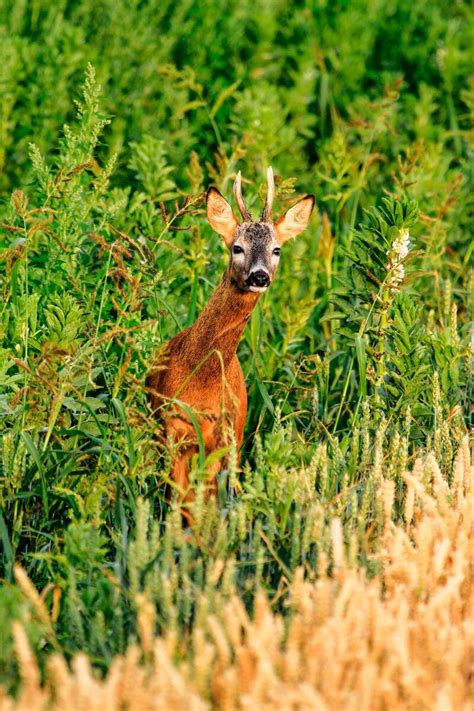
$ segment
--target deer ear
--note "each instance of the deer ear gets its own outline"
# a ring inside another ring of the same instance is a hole
[[[225,244],[230,247],[232,243],[234,233],[239,223],[230,205],[216,188],[210,187],[206,194],[206,203],[207,217],[210,224],[214,230],[224,237]]]
[[[307,195],[294,205],[281,217],[277,221],[274,226],[277,234],[277,238],[280,244],[290,239],[295,237],[299,234],[306,228],[315,203],[315,197],[312,195]]]

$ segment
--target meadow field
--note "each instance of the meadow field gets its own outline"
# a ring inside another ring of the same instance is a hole
[[[9,711],[279,709],[286,711],[468,711],[474,702],[474,486],[468,441],[472,395],[472,169],[474,90],[472,75],[473,8],[463,0],[252,1],[88,0],[0,0],[0,710]],[[276,215],[306,193],[315,193],[316,207],[306,232],[284,245],[276,281],[255,308],[239,349],[250,399],[242,458],[231,443],[227,468],[219,474],[218,499],[205,502],[204,481],[213,457],[200,450],[191,467],[196,494],[193,528],[183,526],[179,506],[166,500],[173,451],[148,407],[144,380],[166,341],[195,320],[219,281],[227,260],[226,248],[205,219],[204,192],[213,184],[231,201],[233,179],[241,169],[247,203],[257,213],[263,205],[268,164],[276,174]]]

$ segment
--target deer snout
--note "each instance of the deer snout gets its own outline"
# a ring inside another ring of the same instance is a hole
[[[252,287],[264,288],[269,286],[270,282],[270,278],[269,273],[261,269],[251,272],[246,281],[247,286]]]

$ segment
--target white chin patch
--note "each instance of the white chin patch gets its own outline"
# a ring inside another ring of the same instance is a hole
[[[262,287],[254,286],[250,286],[249,289],[249,291],[260,293],[262,293],[266,291],[268,287],[264,286]]]

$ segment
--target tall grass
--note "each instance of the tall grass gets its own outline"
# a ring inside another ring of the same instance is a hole
[[[276,638],[247,692],[263,708],[280,687],[328,708],[359,703],[374,678],[373,708],[416,703],[421,686],[433,706],[465,704],[468,679],[464,667],[467,591],[465,563],[466,437],[472,397],[470,327],[472,86],[469,82],[469,11],[466,3],[419,2],[283,3],[131,3],[80,0],[63,7],[37,3],[1,4],[0,129],[0,577],[0,681],[7,693],[50,695],[50,662],[59,674],[57,705],[81,674],[87,694],[126,694],[126,683],[151,695],[152,685],[198,706],[245,703],[237,652],[250,659],[253,639]],[[183,530],[178,510],[164,500],[172,456],[147,405],[143,379],[167,339],[194,321],[218,281],[226,261],[223,247],[204,219],[203,191],[212,182],[228,197],[235,172],[242,168],[250,206],[264,201],[264,170],[271,162],[277,175],[276,215],[302,191],[315,192],[319,209],[306,233],[284,248],[276,281],[253,314],[239,351],[249,391],[249,411],[241,465],[231,446],[216,502],[204,503],[202,459],[192,464],[197,493],[193,530]],[[452,663],[416,649],[417,634],[429,646],[438,631],[451,640],[451,625],[460,638]],[[309,665],[314,654],[333,681],[334,695]],[[209,662],[210,676],[201,676],[193,661],[198,648]],[[318,649],[299,636],[302,623],[314,626]],[[446,580],[456,559],[460,577],[445,591]],[[425,593],[425,582],[434,600],[447,600],[446,617]],[[239,636],[225,625],[237,615],[243,626]],[[321,640],[334,626],[337,648]],[[313,621],[323,596],[327,601],[324,616]],[[168,671],[152,681],[155,665]]]
[[[257,592],[254,612],[250,617],[235,589],[228,600],[220,600],[219,612],[199,618],[185,639],[170,631],[162,637],[154,637],[156,607],[144,593],[137,596],[139,640],[114,662],[105,679],[99,681],[92,671],[90,660],[83,654],[75,656],[70,668],[62,655],[53,655],[48,661],[44,686],[21,623],[14,624],[15,650],[22,680],[22,691],[16,705],[4,696],[2,708],[55,709],[106,708],[257,709],[444,709],[468,709],[472,700],[472,667],[474,618],[472,614],[474,581],[472,575],[474,488],[467,439],[458,453],[451,476],[444,477],[435,458],[417,459],[411,472],[405,472],[404,522],[393,523],[394,480],[381,476],[376,497],[383,523],[378,546],[372,557],[380,572],[372,580],[358,563],[354,536],[345,546],[341,518],[333,518],[330,523],[330,551],[322,555],[310,580],[301,566],[296,568],[289,589],[287,620],[272,610],[272,604],[262,589]],[[18,580],[39,614],[42,609],[19,568]]]

